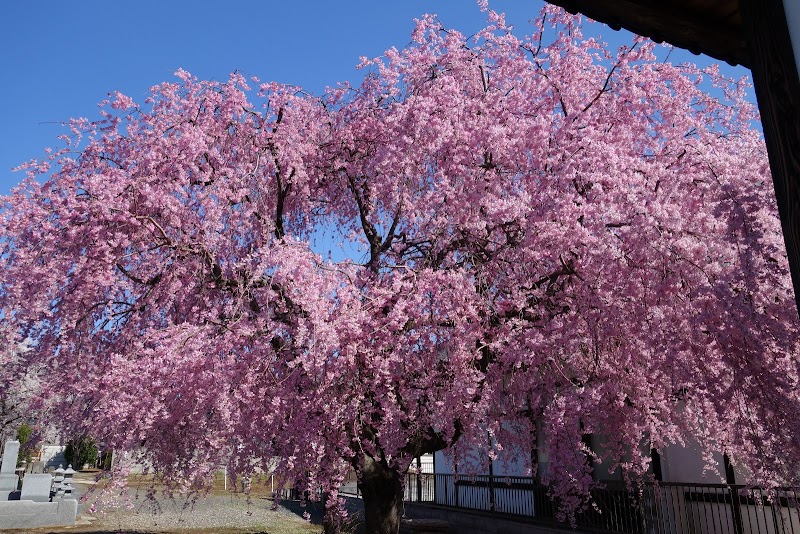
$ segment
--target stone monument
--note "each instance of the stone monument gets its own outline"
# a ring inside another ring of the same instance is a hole
[[[48,474],[34,474],[28,473],[23,479],[20,500],[31,500],[35,502],[49,502],[51,498],[52,475]]]
[[[70,492],[66,495],[64,489],[59,487],[63,499],[52,501],[53,477],[49,474],[28,474],[23,478],[22,489],[18,492],[19,478],[15,471],[20,445],[19,441],[7,441],[0,466],[0,530],[43,527],[74,526],[78,515],[78,502]],[[71,490],[71,485],[68,481],[67,487]],[[69,470],[71,475],[75,471]]]
[[[12,493],[16,492],[19,488],[19,478],[15,471],[20,444],[20,441],[6,441],[0,466],[0,501],[10,499]]]

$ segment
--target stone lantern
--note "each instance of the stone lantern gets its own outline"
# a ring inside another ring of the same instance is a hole
[[[62,487],[64,491],[64,498],[72,498],[73,486],[72,484],[75,471],[70,463],[66,469],[63,474],[63,478]]]
[[[52,485],[53,500],[59,500],[63,495],[63,484],[65,471],[62,464],[59,464],[59,467],[55,470]]]

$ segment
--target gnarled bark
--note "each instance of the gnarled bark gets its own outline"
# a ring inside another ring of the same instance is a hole
[[[395,534],[399,532],[402,504],[404,475],[394,469],[390,468],[384,461],[378,461],[368,456],[365,456],[363,468],[358,485],[364,501],[365,523],[365,531],[371,534]]]

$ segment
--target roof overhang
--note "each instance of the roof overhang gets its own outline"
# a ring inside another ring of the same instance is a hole
[[[615,29],[624,28],[634,33],[648,37],[657,42],[665,41],[698,54],[703,53],[733,65],[740,64],[749,68],[753,65],[737,0],[548,0],[553,4],[561,6],[571,13],[579,12],[593,19],[604,22]]]

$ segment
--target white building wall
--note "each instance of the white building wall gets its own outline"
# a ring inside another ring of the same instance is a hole
[[[474,474],[487,474],[490,472],[488,464],[481,465],[477,462],[463,459],[459,462],[458,469],[454,468],[452,458],[441,451],[437,451],[434,455],[435,469],[436,473],[447,474],[453,474],[457,472],[463,475]],[[516,457],[511,458],[491,461],[492,468],[491,470],[494,476],[517,476],[521,477],[530,476],[530,472],[527,464],[524,458]]]
[[[511,458],[507,460],[496,460],[492,462],[491,477],[488,465],[478,465],[475,459],[459,461],[458,469],[454,469],[453,458],[440,451],[435,454],[435,463],[436,473],[442,475],[436,477],[435,500],[437,504],[465,507],[469,509],[512,513],[531,516],[535,516],[530,475],[525,458]]]
[[[46,445],[41,446],[41,457],[40,459],[43,464],[43,469],[47,470],[49,467],[56,468],[62,463],[65,469],[67,466],[64,456],[65,445]]]
[[[434,474],[434,454],[423,454],[419,459],[419,465],[420,473],[429,474]],[[412,463],[412,467],[416,468],[418,465],[416,460]]]
[[[707,468],[699,446],[695,443],[687,443],[687,446],[671,445],[660,452],[663,482],[688,483],[705,483],[712,484],[725,483],[725,473],[723,457],[722,453],[714,453],[711,469]]]

